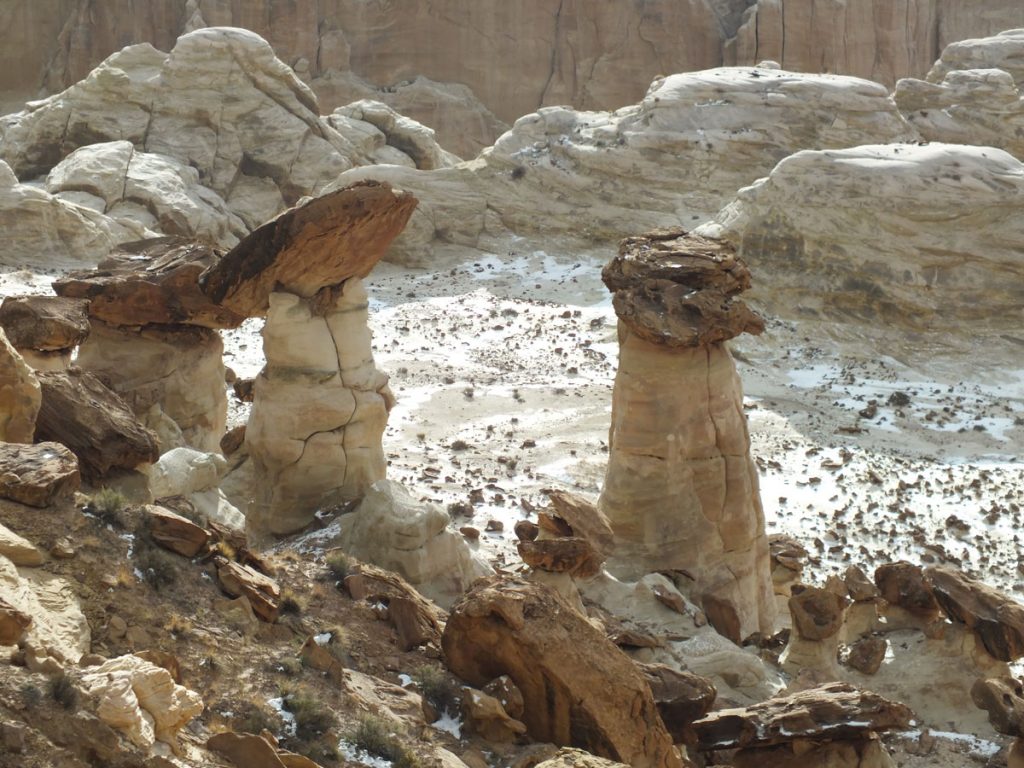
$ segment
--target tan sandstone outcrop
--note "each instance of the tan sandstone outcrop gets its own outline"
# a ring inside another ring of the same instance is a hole
[[[1013,29],[988,38],[963,40],[949,45],[924,79],[907,78],[897,82],[894,95],[897,105],[910,123],[928,140],[948,143],[981,145],[1002,148],[1024,161],[1024,103],[1021,89],[1024,84],[1024,29]]]
[[[750,286],[749,272],[729,246],[674,230],[623,240],[619,255],[602,272],[619,319],[620,360],[613,395],[608,467],[599,507],[608,517],[616,537],[616,552],[608,567],[615,574],[634,579],[653,571],[680,569],[693,576],[688,590],[719,632],[737,642],[754,632],[772,632],[774,609],[764,517],[742,404],[742,390],[731,355],[722,341],[743,332],[761,333],[764,323],[734,296]]]
[[[33,443],[37,417],[41,406],[42,398],[39,382],[32,369],[24,360],[21,355],[10,343],[4,330],[0,327],[0,441],[19,443]]]
[[[842,150],[801,151],[780,162],[767,177],[746,188],[717,216],[717,223],[699,227],[698,233],[727,238],[759,277],[754,292],[760,306],[778,316],[843,322],[878,341],[891,328],[941,334],[944,343],[956,340],[958,332],[973,349],[980,337],[1021,326],[1024,289],[1016,278],[1022,261],[1017,244],[1024,240],[1024,226],[1016,201],[1024,191],[1024,164],[1000,149],[941,144],[868,146]]]
[[[454,605],[441,640],[446,662],[451,670],[474,686],[481,686],[502,675],[508,675],[523,694],[524,704],[523,718],[532,739],[585,749],[596,755],[638,766],[681,766],[680,758],[672,747],[672,739],[662,723],[648,685],[639,669],[579,613],[548,587],[519,581],[498,579],[479,584]]]
[[[197,693],[175,683],[170,672],[133,654],[107,660],[99,666],[90,668],[81,678],[86,690],[98,700],[97,714],[104,722],[122,731],[138,746],[151,747],[158,740],[176,748],[176,734],[204,709],[203,702]]]

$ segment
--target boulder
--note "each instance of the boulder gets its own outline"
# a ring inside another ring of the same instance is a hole
[[[93,375],[73,367],[66,372],[44,372],[38,374],[43,396],[35,433],[36,440],[60,442],[71,449],[78,458],[83,475],[93,481],[101,479],[116,470],[129,470],[155,461],[159,458],[156,436],[140,424],[125,402]]]
[[[847,600],[828,590],[814,587],[801,585],[793,590],[793,594],[789,601],[789,605],[793,623],[793,630],[808,640],[822,640],[832,637],[838,633],[842,626]]]
[[[6,443],[0,442],[0,497],[35,507],[46,507],[57,502],[70,498],[79,487],[81,482],[78,459],[67,447],[54,442],[45,442],[32,445]]]
[[[0,326],[15,349],[25,349],[41,352],[50,352],[71,350],[87,338],[89,333],[88,302],[81,300],[39,295],[35,296],[7,296],[0,305]]]
[[[465,689],[462,699],[462,714],[465,722],[471,732],[490,742],[503,743],[513,742],[520,736],[526,733],[527,729],[523,723],[508,714],[498,699],[486,693],[471,689]]]
[[[605,567],[618,578],[636,579],[651,571],[682,570],[694,576],[685,589],[718,631],[737,643],[755,632],[771,634],[775,610],[763,513],[742,403],[742,390],[732,357],[722,341],[745,329],[758,333],[762,325],[734,325],[727,317],[694,315],[674,300],[634,312],[629,307],[647,307],[648,290],[692,303],[705,295],[721,306],[740,307],[735,295],[749,284],[749,274],[730,246],[673,229],[626,239],[602,274],[619,317],[619,363],[613,394],[608,466],[598,506],[607,517],[615,534],[616,551]]]
[[[146,505],[145,510],[149,533],[156,543],[185,557],[194,557],[204,550],[211,537],[210,533],[190,520],[163,507],[155,505]]]
[[[0,327],[0,440],[15,443],[32,443],[37,418],[41,405],[41,393],[40,386],[32,370],[12,344],[8,340],[4,330]]]
[[[680,760],[672,747],[672,739],[662,723],[645,677],[626,656],[552,590],[543,586],[514,580],[494,579],[479,583],[453,606],[441,640],[448,669],[476,687],[504,674],[511,678],[524,696],[524,721],[532,739],[580,747],[596,754],[636,766],[680,766]]]
[[[639,664],[641,669],[650,687],[660,715],[675,743],[695,743],[696,737],[691,727],[692,723],[708,713],[715,701],[717,694],[715,686],[707,679],[687,671],[681,671],[663,664]]]
[[[122,244],[92,270],[74,271],[54,281],[53,286],[58,296],[88,301],[88,316],[111,326],[137,327],[149,325],[193,325],[212,329],[234,328],[246,319],[211,301],[200,289],[199,280],[201,275],[220,261],[224,252],[205,242],[181,237],[162,237]],[[0,307],[0,323],[4,313]]]
[[[853,643],[846,663],[852,668],[866,675],[873,675],[877,672],[885,658],[889,642],[883,637],[868,636],[861,638]]]
[[[273,623],[277,620],[279,612],[280,589],[276,581],[251,567],[227,560],[219,556],[215,561],[219,581],[225,592],[234,597],[244,597],[248,600],[257,616],[264,621]]]
[[[380,603],[388,608],[388,616],[398,633],[399,644],[406,650],[425,644],[439,645],[445,618],[443,611],[432,602],[424,597],[400,575],[368,563],[360,563],[356,569],[345,578],[345,586],[353,600],[366,600],[374,604]]]
[[[127,655],[108,660],[99,666],[89,668],[81,677],[84,687],[98,702],[97,713],[104,722],[124,732],[136,745],[148,748],[158,741],[177,747],[176,734],[204,709],[203,702],[197,693],[175,683],[168,671],[134,655]]]
[[[1001,661],[1014,661],[1024,655],[1024,605],[999,591],[948,567],[936,566],[925,569],[924,576],[931,593],[942,609],[951,620],[963,623],[975,633],[990,655]]]
[[[771,699],[745,708],[723,709],[711,713],[692,724],[698,738],[697,748],[703,751],[769,746],[791,742],[798,739],[857,740],[881,731],[907,729],[914,714],[905,706],[867,691],[860,690],[846,683],[830,683],[819,687]]]
[[[0,523],[0,554],[10,560],[14,565],[31,567],[41,565],[44,561],[43,553],[28,541],[15,533]]]
[[[894,563],[884,564],[875,569],[874,579],[882,598],[892,605],[897,606],[924,620],[934,619],[938,615],[939,607],[920,567],[904,561]]]
[[[859,566],[849,565],[844,574],[844,581],[847,591],[854,602],[867,602],[875,600],[879,595],[879,590]]]
[[[343,549],[358,558],[396,572],[430,597],[448,604],[477,578],[490,573],[490,568],[471,552],[463,537],[448,529],[449,515],[437,506],[416,502],[405,488],[394,482],[383,480],[372,484],[354,512],[343,517],[338,542]]]
[[[238,768],[289,768],[278,756],[277,749],[269,742],[260,736],[244,733],[237,733],[229,731],[216,734],[207,740],[206,748],[225,758]]]
[[[218,305],[244,317],[261,316],[267,311],[271,293],[282,290],[308,299],[326,286],[336,286],[353,277],[366,277],[394,239],[403,230],[417,203],[416,198],[387,184],[366,181],[326,194],[298,207],[289,210],[254,231],[203,276],[203,291]]]
[[[596,505],[583,497],[567,491],[548,489],[544,490],[553,507],[547,513],[564,522],[568,529],[568,535],[578,537],[587,541],[605,557],[610,556],[614,550],[614,532],[606,516]]]
[[[508,715],[517,719],[521,718],[525,709],[522,693],[508,675],[503,675],[490,682],[483,688],[483,692],[497,699]]]
[[[979,678],[970,690],[971,699],[975,705],[988,713],[989,720],[998,733],[1019,738],[1024,737],[1024,687],[1020,680],[1008,676],[999,678]]]

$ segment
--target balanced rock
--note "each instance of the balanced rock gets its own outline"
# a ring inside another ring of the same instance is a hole
[[[610,522],[616,538],[616,556],[607,565],[615,576],[637,578],[652,571],[680,569],[695,575],[691,594],[718,630],[737,643],[756,631],[770,633],[774,615],[768,548],[756,470],[750,454],[750,442],[742,406],[742,390],[731,355],[722,341],[744,331],[759,333],[764,324],[733,297],[749,285],[749,272],[728,245],[674,230],[623,240],[618,256],[602,271],[619,319],[620,360],[613,395],[608,467],[599,506]]]
[[[596,754],[636,766],[680,766],[680,761],[672,747],[672,740],[661,720],[644,675],[605,636],[550,588],[520,581],[497,579],[479,583],[454,606],[441,639],[447,667],[471,684],[480,687],[498,676],[508,675],[524,695],[524,721],[532,739],[583,748]]]
[[[612,527],[604,513],[593,503],[579,495],[563,490],[546,489],[545,492],[551,502],[552,508],[547,513],[567,525],[569,536],[575,536],[586,540],[606,558],[613,553],[615,542]]]
[[[18,297],[8,296],[0,306],[0,325],[11,343],[35,370],[60,370],[68,367],[73,349],[86,339],[90,331],[86,301],[50,296],[28,296]]]
[[[600,572],[604,558],[587,539],[574,537],[546,538],[541,537],[535,540],[521,540],[517,542],[517,551],[525,563],[531,567],[555,573],[565,573],[576,578],[589,578]]]
[[[964,624],[974,632],[989,653],[1000,661],[1014,661],[1024,655],[1024,605],[999,591],[948,567],[935,566],[925,569],[924,576],[935,600],[950,619]]]
[[[769,545],[772,569],[772,576],[773,588],[776,595],[787,597],[791,595],[793,586],[799,582],[809,554],[806,548],[796,539],[780,534],[769,535]]]
[[[17,350],[9,343],[4,330],[0,327],[0,440],[15,443],[32,443],[37,418],[41,405],[41,395],[40,386],[31,368],[24,360]]]
[[[706,751],[751,747],[763,747],[802,739],[855,740],[877,732],[908,728],[913,714],[907,707],[845,683],[831,683],[819,687],[772,699],[744,708],[718,710],[695,722],[693,727],[698,737],[698,749]]]
[[[905,561],[900,561],[895,563],[884,564],[875,569],[874,579],[882,598],[890,604],[903,609],[925,621],[933,620],[939,614],[939,607],[921,568]]]
[[[115,470],[128,470],[156,461],[159,457],[156,436],[140,424],[125,402],[93,375],[73,367],[67,371],[41,372],[39,378],[43,396],[36,429],[36,440],[50,440],[64,444],[78,457],[83,474],[90,480],[102,479]]]
[[[35,507],[45,507],[62,500],[70,498],[79,487],[81,482],[78,459],[67,447],[55,442],[45,442],[29,445],[0,442],[0,497]]]

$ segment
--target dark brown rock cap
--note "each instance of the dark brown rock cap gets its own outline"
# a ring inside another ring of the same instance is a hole
[[[253,231],[202,277],[202,289],[212,302],[240,316],[251,317],[265,314],[272,291],[284,290],[310,298],[323,288],[339,284],[353,277],[365,277],[382,257],[391,243],[404,229],[418,202],[411,193],[394,189],[387,183],[368,180],[334,191],[290,209]]]
[[[613,294],[613,305],[617,315],[628,328],[646,341],[671,347],[699,347],[721,342],[743,333],[760,334],[765,329],[763,320],[735,296],[750,287],[750,271],[728,243],[699,236],[681,229],[655,231],[621,241],[618,255],[602,270],[602,279]]]
[[[1009,662],[1024,656],[1024,605],[1001,592],[956,570],[941,566],[934,566],[923,570],[927,585],[938,604],[951,620],[964,624],[973,631],[989,653],[998,660]]]
[[[72,349],[88,337],[90,329],[88,317],[88,301],[54,296],[11,296],[4,299],[0,307],[0,326],[5,332],[9,341],[17,349],[29,349],[44,352]]]
[[[744,708],[726,709],[713,712],[691,724],[698,738],[697,747],[701,750],[721,750],[748,747],[765,747],[801,739],[834,740],[857,740],[881,731],[908,728],[914,714],[907,706],[845,683],[830,683],[812,689],[770,699]]]
[[[161,237],[123,244],[93,270],[73,272],[53,283],[54,290],[60,296],[90,300],[88,315],[111,325],[124,327],[193,325],[213,329],[237,327],[246,318],[212,302],[200,289],[200,277],[223,257],[223,252],[206,243],[178,237]]]

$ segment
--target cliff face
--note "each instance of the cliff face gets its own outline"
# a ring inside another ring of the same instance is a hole
[[[60,90],[85,77],[104,57],[130,43],[146,42],[169,51],[180,34],[203,26],[235,26],[254,30],[270,42],[279,56],[319,93],[325,113],[347,101],[372,96],[437,129],[442,144],[467,157],[492,142],[508,123],[545,105],[570,104],[580,109],[613,109],[639,100],[655,75],[697,70],[729,63],[746,65],[770,58],[789,70],[853,74],[892,85],[901,76],[923,76],[946,44],[959,39],[982,36],[1024,24],[1024,8],[1015,0],[987,0],[985,10],[964,9],[958,0],[656,0],[597,4],[580,0],[510,0],[500,3],[467,3],[445,0],[415,5],[357,0],[102,0],[6,0],[0,9],[0,107]]]

